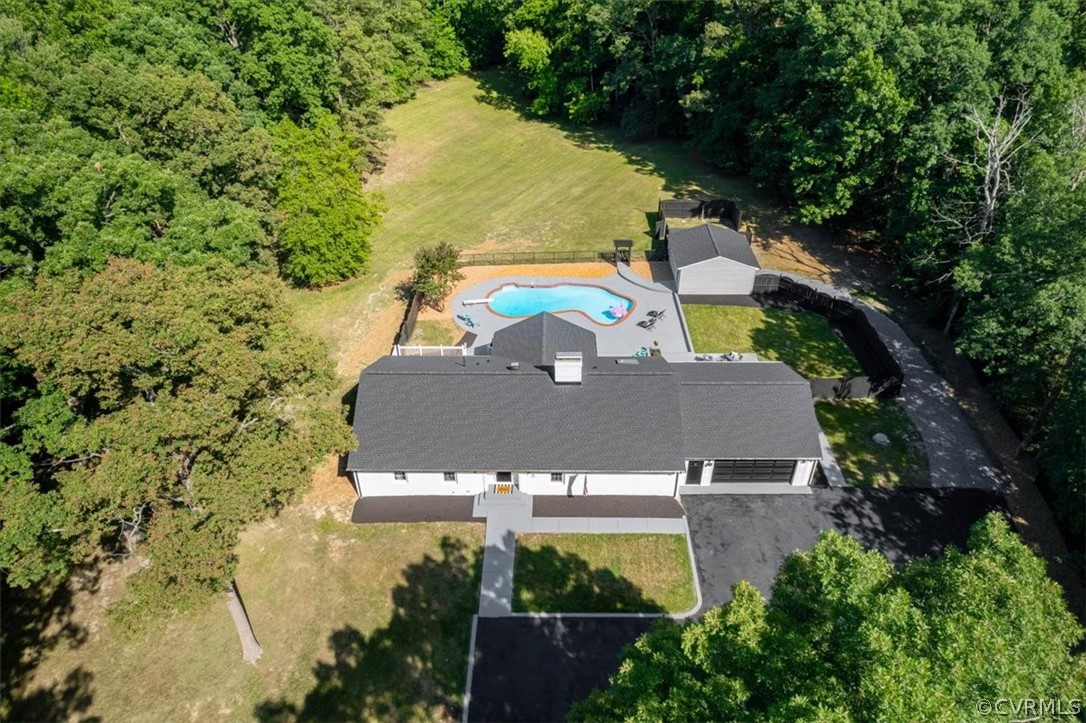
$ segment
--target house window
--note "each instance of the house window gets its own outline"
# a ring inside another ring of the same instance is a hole
[[[559,472],[551,472],[550,475],[550,482],[564,482],[564,477],[563,473]]]
[[[407,481],[407,476],[405,472],[394,472],[394,481]]]
[[[457,482],[456,472],[443,472],[443,478],[445,482]]]
[[[496,475],[497,482],[502,483],[508,483],[512,482],[512,476],[511,472],[497,472]]]

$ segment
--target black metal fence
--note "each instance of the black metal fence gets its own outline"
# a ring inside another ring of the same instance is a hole
[[[869,322],[862,310],[846,300],[836,298],[811,285],[772,273],[761,273],[756,276],[753,292],[771,298],[775,296],[790,304],[825,316],[841,334],[843,340],[853,353],[864,372],[864,376],[811,379],[812,394],[817,398],[842,399],[873,397],[892,398],[899,396],[904,378],[903,370]]]
[[[536,251],[514,252],[460,253],[459,262],[460,266],[479,266],[584,263],[601,261],[615,263],[615,251],[611,249],[606,251]],[[658,261],[666,260],[666,253],[658,250],[631,251],[631,260]]]
[[[665,223],[668,218],[696,218],[726,222],[738,231],[742,220],[742,214],[738,206],[734,201],[718,198],[708,199],[682,199],[660,200],[658,208],[659,220]]]

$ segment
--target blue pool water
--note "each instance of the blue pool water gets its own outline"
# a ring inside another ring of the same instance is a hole
[[[633,306],[633,301],[597,286],[574,284],[532,287],[507,284],[491,294],[489,308],[499,314],[511,317],[531,316],[544,311],[554,313],[569,311],[581,311],[594,322],[605,325],[613,325],[626,317]]]

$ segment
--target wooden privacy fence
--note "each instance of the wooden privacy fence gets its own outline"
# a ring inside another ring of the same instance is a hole
[[[395,340],[395,345],[405,345],[409,343],[415,327],[419,313],[421,309],[423,298],[422,294],[416,292],[413,295],[410,303],[407,308],[404,318]]]
[[[658,207],[659,220],[666,223],[667,218],[677,219],[681,218],[688,219],[693,218],[726,222],[738,231],[742,221],[742,213],[734,201],[718,198],[708,198],[706,199],[680,199],[660,200]]]
[[[459,266],[482,266],[581,263],[602,261],[615,263],[615,250],[603,251],[536,251],[514,252],[462,253],[459,257]],[[666,260],[666,255],[662,250],[631,251],[631,260],[658,261]]]
[[[872,326],[863,312],[849,300],[836,297],[817,288],[814,283],[794,279],[771,272],[762,272],[756,276],[752,293],[779,297],[799,307],[826,317],[841,334],[843,340],[856,358],[864,372],[864,376],[810,379],[813,397],[829,399],[845,399],[875,397],[892,398],[899,396],[904,378],[903,370]]]

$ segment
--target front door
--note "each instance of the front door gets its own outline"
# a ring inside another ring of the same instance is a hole
[[[691,485],[700,485],[701,481],[704,464],[704,461],[689,461],[688,466],[686,484]]]

